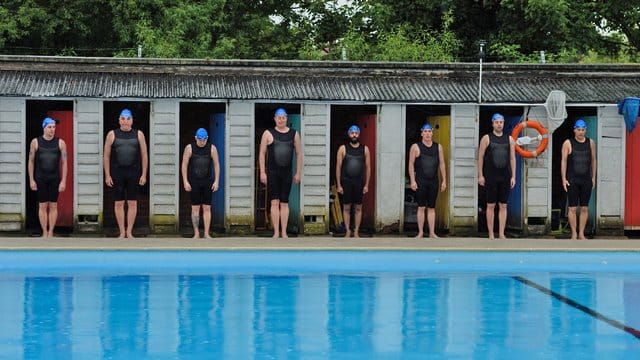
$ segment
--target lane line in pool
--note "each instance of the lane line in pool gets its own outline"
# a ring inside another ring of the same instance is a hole
[[[635,337],[640,339],[640,330],[634,328],[626,325],[616,320],[610,318],[592,309],[547,288],[530,280],[520,276],[513,276],[514,279],[526,285],[534,288],[545,294],[553,297],[558,300],[583,312],[601,321],[603,321],[616,328],[622,330]]]

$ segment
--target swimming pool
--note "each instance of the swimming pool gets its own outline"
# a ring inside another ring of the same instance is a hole
[[[640,353],[640,306],[640,262],[635,252],[459,252],[354,251],[0,251],[0,358],[261,358],[323,359],[328,358],[414,359],[423,358],[637,358]]]

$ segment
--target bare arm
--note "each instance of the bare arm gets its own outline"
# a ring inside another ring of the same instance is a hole
[[[109,131],[105,140],[104,150],[103,155],[103,161],[105,180],[105,184],[110,187],[114,186],[113,185],[113,181],[111,177],[110,168],[110,163],[111,151],[115,136],[113,131]]]
[[[483,173],[483,165],[485,153],[487,148],[489,144],[489,139],[488,135],[484,135],[481,140],[480,143],[478,154],[478,182],[480,186],[484,186],[485,185],[485,181]]]
[[[37,190],[37,185],[34,178],[35,159],[35,155],[37,151],[38,147],[37,139],[35,138],[31,141],[30,146],[28,161],[28,174],[30,183],[30,187],[33,191]]]
[[[510,187],[513,188],[515,187],[516,179],[516,167],[515,146],[515,142],[511,136],[509,136],[510,148],[510,161],[511,169],[512,175],[511,173]]]
[[[439,166],[441,178],[441,187],[440,191],[443,192],[445,191],[447,185],[447,181],[446,166],[443,152],[443,148],[441,144],[437,144],[439,145]]]
[[[296,132],[295,136],[294,137],[294,146],[296,154],[296,173],[294,176],[294,183],[298,184],[301,180],[302,162],[301,140],[300,139],[299,132]]]
[[[189,182],[188,179],[188,167],[192,153],[191,144],[189,144],[184,147],[181,169],[181,173],[183,181],[183,185],[184,189],[188,192],[191,191],[191,187]]]
[[[569,140],[565,140],[565,141],[562,146],[561,157],[561,176],[562,186],[565,192],[567,191],[567,186],[571,185],[568,183],[566,175],[567,175],[567,162],[568,156],[571,152],[571,144]]]
[[[259,160],[258,158],[259,163],[260,181],[265,185],[267,184],[266,165],[266,157],[267,147],[273,140],[273,136],[269,131],[265,130],[262,135],[259,150]]]
[[[61,161],[62,173],[60,182],[59,187],[59,192],[63,192],[66,188],[67,177],[68,171],[68,159],[66,143],[65,144],[64,140],[60,139],[59,142],[59,148],[61,152]]]
[[[410,185],[412,190],[415,191],[417,190],[417,183],[415,177],[415,160],[419,155],[419,151],[420,151],[417,144],[413,144],[410,149],[408,166],[408,170],[410,179]]]
[[[346,150],[344,145],[341,145],[338,150],[337,154],[336,163],[336,184],[338,193],[343,193],[343,191],[341,183],[341,170],[343,159],[344,159]]]
[[[139,181],[139,185],[145,185],[147,177],[148,165],[148,160],[147,145],[145,137],[142,131],[138,130],[138,138],[140,146],[141,159],[142,167],[142,173]]]
[[[371,165],[369,148],[365,145],[365,182],[363,190],[363,194],[366,194],[368,191],[368,185],[370,181],[371,173]]]
[[[590,138],[591,155],[592,175],[592,187],[595,188],[596,186],[596,180],[597,162],[596,149],[595,142],[591,139]]]
[[[216,147],[213,144],[211,147],[211,157],[213,161],[215,174],[214,175],[214,182],[212,185],[212,190],[217,192],[219,185],[220,168],[219,157],[218,152]]]

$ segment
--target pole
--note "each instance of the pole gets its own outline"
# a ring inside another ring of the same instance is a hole
[[[482,103],[482,70],[484,54],[484,46],[486,45],[486,41],[484,40],[480,40],[479,43],[480,47],[479,56],[479,79],[478,100],[478,104]]]

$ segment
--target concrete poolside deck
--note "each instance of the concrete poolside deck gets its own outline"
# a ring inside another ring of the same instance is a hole
[[[145,237],[130,239],[119,239],[111,237],[60,237],[48,238],[9,236],[0,237],[0,251],[21,250],[231,250],[358,250],[365,251],[388,250],[411,251],[625,251],[640,252],[640,239],[616,238],[601,238],[582,240],[539,238],[522,238],[502,240],[491,240],[484,238],[470,238],[448,237],[437,239],[418,239],[402,236],[379,236],[347,239],[327,236],[302,236],[285,239],[275,239],[267,237],[248,236],[244,237],[219,237],[211,239],[195,239],[180,237]]]

